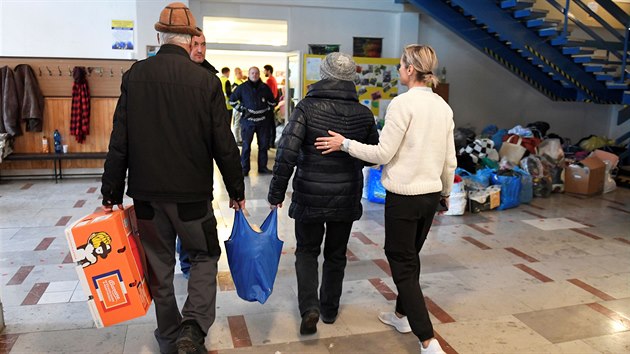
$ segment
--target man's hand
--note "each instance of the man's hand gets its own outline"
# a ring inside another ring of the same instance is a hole
[[[281,208],[282,208],[282,205],[284,204],[280,203],[276,205],[270,204],[270,209]]]
[[[102,208],[105,213],[111,213],[113,210],[113,205],[103,205]],[[117,204],[118,208],[121,210],[125,209],[124,208],[123,204]]]
[[[241,200],[242,201],[237,201],[233,199],[230,199],[229,207],[234,209],[235,210],[241,210],[245,209],[245,199]]]

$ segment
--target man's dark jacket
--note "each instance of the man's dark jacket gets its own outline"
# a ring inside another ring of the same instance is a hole
[[[128,186],[127,195],[135,199],[147,201],[180,202],[192,202],[212,199],[213,177],[213,159],[217,162],[230,198],[240,200],[244,199],[244,184],[238,149],[227,124],[227,112],[219,79],[200,66],[191,61],[187,52],[179,46],[167,44],[162,46],[156,56],[135,63],[123,76],[120,95],[114,115],[114,122],[102,182],[103,205],[122,203],[125,181],[125,174],[128,169]]]
[[[365,163],[344,152],[336,152],[324,155],[314,147],[316,137],[329,136],[327,130],[332,130],[350,139],[369,144],[378,144],[378,135],[373,114],[369,109],[359,103],[354,82],[327,79],[314,83],[304,99],[297,104],[282,135],[277,152],[268,198],[269,204],[276,205],[284,201],[287,184],[297,164],[297,171],[293,180],[292,202],[289,211],[289,216],[302,222],[343,221],[349,222],[359,219],[362,214],[361,200],[363,185],[362,169]]]

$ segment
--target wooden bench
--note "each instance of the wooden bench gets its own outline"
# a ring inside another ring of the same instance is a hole
[[[74,153],[12,153],[3,159],[7,161],[53,161],[53,175],[56,184],[59,179],[63,179],[63,174],[62,161],[67,160],[76,160],[105,159],[107,154],[106,152],[78,152]],[[12,175],[4,177],[37,177],[43,175]]]

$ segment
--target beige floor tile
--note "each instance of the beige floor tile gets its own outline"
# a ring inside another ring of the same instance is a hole
[[[576,305],[574,306],[517,314],[513,315],[541,335],[553,343],[557,343],[583,339],[592,337],[605,335],[627,330],[625,327],[621,328],[615,326],[616,322],[585,305]]]
[[[596,351],[600,353],[610,354],[625,353],[630,352],[630,331],[626,331],[618,333],[602,336],[585,339],[583,341],[592,347]]]
[[[630,273],[626,272],[624,273],[612,274],[596,277],[586,277],[581,280],[603,292],[618,299],[630,297]]]
[[[512,297],[502,289],[488,289],[472,291],[443,293],[430,296],[433,301],[457,321],[466,321],[486,319],[490,319],[511,314],[530,311],[533,309],[518,299]]]
[[[12,353],[113,353],[122,353],[124,349],[125,338],[127,329],[126,326],[117,326],[113,327],[99,329],[93,328],[89,329],[67,330],[62,332],[52,331],[37,333],[29,333],[21,334],[12,349]]]
[[[525,352],[523,348],[530,348],[549,344],[549,342],[543,337],[513,316],[502,316],[491,319],[464,321],[460,321],[452,323],[434,325],[435,330],[460,354],[469,353],[518,353]]]
[[[552,282],[506,288],[502,289],[504,294],[507,295],[506,301],[512,301],[507,299],[514,299],[518,300],[533,310],[542,310],[574,305],[597,302],[602,300],[600,298],[566,281],[560,281],[556,282]]]

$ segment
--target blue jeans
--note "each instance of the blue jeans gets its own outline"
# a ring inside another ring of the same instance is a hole
[[[251,145],[255,133],[257,137],[258,151],[258,170],[260,171],[266,169],[267,167],[270,132],[269,123],[266,119],[259,122],[253,122],[247,119],[241,119],[241,130],[242,144],[241,161],[243,172],[247,174],[250,170],[250,163]]]
[[[179,255],[180,265],[181,270],[185,278],[187,279],[189,278],[190,270],[191,265],[188,253],[186,250],[182,248],[182,244],[180,239],[181,238],[177,237],[176,244],[176,250]]]

